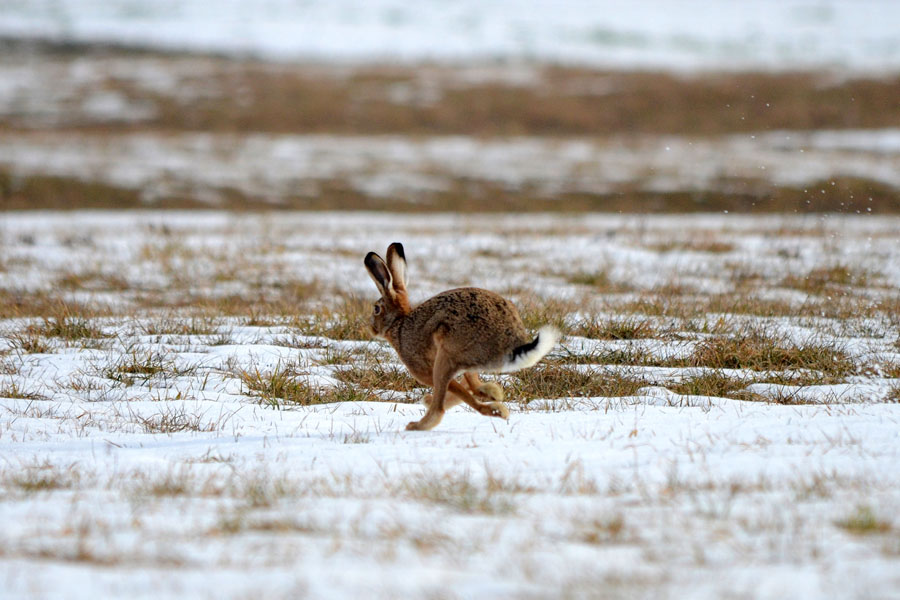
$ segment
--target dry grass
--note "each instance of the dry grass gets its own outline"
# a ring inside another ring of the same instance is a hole
[[[249,394],[257,399],[260,404],[276,408],[294,405],[305,406],[337,402],[346,402],[379,400],[380,399],[369,391],[344,383],[337,386],[317,386],[309,382],[309,378],[292,367],[278,365],[270,372],[262,372],[257,368],[246,370],[238,370],[235,374],[247,389]]]
[[[4,353],[0,353],[0,375],[15,375],[19,372],[21,363],[18,361],[15,362],[2,354]]]
[[[612,397],[631,396],[647,384],[642,380],[629,376],[612,373],[599,373],[586,370],[581,370],[555,365],[539,366],[512,374],[505,381],[508,399],[526,403],[535,399],[548,399],[582,397]]]
[[[564,350],[562,354],[544,359],[545,364],[578,365],[613,365],[636,366],[666,366],[668,362],[657,358],[647,350],[636,346],[629,346],[625,348],[616,348],[610,349],[600,348],[588,353],[575,353]]]
[[[900,403],[900,385],[895,385],[890,388],[883,402],[890,403]]]
[[[466,514],[477,513],[494,515],[514,512],[515,506],[510,495],[501,492],[506,491],[478,485],[468,476],[446,476],[441,477],[419,478],[407,478],[402,481],[393,493],[412,499],[442,505]]]
[[[891,523],[878,518],[871,507],[863,505],[859,505],[855,511],[846,518],[836,521],[835,525],[855,535],[885,534],[892,531]]]
[[[160,433],[171,434],[189,431],[194,432],[211,432],[219,429],[219,424],[213,421],[204,421],[203,416],[199,414],[191,414],[184,408],[168,407],[158,414],[145,417],[141,416],[136,416],[137,421],[146,433]]]
[[[735,245],[732,243],[713,238],[698,238],[700,239],[680,240],[666,240],[668,241],[647,245],[646,247],[657,252],[666,253],[676,251],[682,251],[701,252],[719,254],[731,252],[735,249]]]
[[[369,340],[372,336],[370,325],[371,321],[373,302],[372,298],[350,297],[344,297],[324,308],[319,309],[310,315],[300,317],[296,323],[304,335],[320,336],[338,340]]]
[[[35,493],[75,488],[81,479],[80,471],[74,468],[68,469],[47,464],[35,464],[21,468],[4,470],[0,475],[0,481],[5,487],[19,490],[26,493]]]
[[[783,286],[800,290],[812,294],[820,294],[837,291],[847,287],[865,287],[869,283],[871,275],[863,270],[854,270],[845,265],[838,264],[830,267],[820,267],[813,269],[803,276],[791,275],[785,278],[782,282]]]
[[[59,295],[38,291],[27,291],[8,288],[0,288],[0,319],[7,319],[29,317],[37,317],[56,318],[62,315],[77,316],[84,319],[109,314],[109,308],[98,302],[91,303],[90,307],[62,299]]]
[[[567,319],[570,314],[577,312],[579,307],[577,303],[569,301],[554,299],[542,299],[530,294],[526,294],[514,301],[514,303],[525,326],[529,331],[534,331],[545,325],[552,325],[564,333],[569,329]],[[509,296],[513,292],[504,295]]]
[[[778,336],[772,336],[756,330],[729,337],[714,337],[701,342],[687,361],[687,366],[701,366],[719,369],[747,369],[758,371],[804,370],[815,371],[822,375],[822,384],[841,381],[847,376],[855,372],[857,368],[847,353],[839,348],[813,342],[795,345]]]
[[[136,82],[108,75],[97,84],[104,90],[114,90],[134,102],[154,107],[150,117],[139,123],[92,122],[79,115],[77,126],[97,130],[149,128],[178,131],[301,133],[426,134],[591,136],[624,133],[656,133],[707,135],[755,130],[873,128],[894,126],[900,119],[900,107],[892,100],[900,95],[900,79],[891,77],[824,79],[817,73],[714,73],[691,77],[655,72],[606,72],[577,67],[533,66],[534,85],[508,85],[499,81],[465,82],[465,66],[413,65],[369,65],[335,75],[317,65],[282,65],[204,56],[202,71],[193,68],[198,57],[160,56],[172,64],[174,73],[197,73],[180,79],[178,88],[204,89],[204,94],[183,98],[149,90]],[[89,48],[70,47],[62,55],[53,48],[31,46],[22,54],[31,60],[43,50],[64,68],[93,58]],[[17,114],[8,114],[0,123],[0,127],[13,128],[28,126]],[[146,57],[119,51],[117,59],[138,61]],[[11,58],[17,49],[11,46],[4,50]]]
[[[720,397],[735,397],[735,393],[743,389],[748,383],[738,378],[726,375],[719,371],[706,371],[702,373],[690,375],[675,383],[668,384],[667,388],[678,394],[685,395]]]
[[[16,381],[6,381],[1,383],[0,384],[0,397],[5,398],[32,400],[41,400],[46,399],[44,395],[19,385]]]
[[[61,338],[65,340],[74,341],[87,338],[94,339],[106,337],[102,329],[93,324],[88,316],[89,312],[79,307],[72,308],[69,304],[59,303],[52,314],[42,317],[42,324],[28,327],[29,334]]]
[[[26,331],[24,332],[17,332],[10,335],[8,339],[12,348],[15,352],[27,354],[45,354],[53,351],[52,346],[46,342],[43,336],[32,331]]]
[[[597,517],[579,525],[577,537],[580,542],[595,545],[620,543],[625,536],[626,528],[626,524],[624,518],[621,514],[616,514],[611,516]]]
[[[191,316],[187,318],[181,318],[174,316],[148,320],[140,325],[140,329],[144,334],[153,336],[164,335],[179,335],[183,336],[200,335],[208,336],[218,334],[220,326],[220,319],[213,315],[203,315],[201,316]]]
[[[656,328],[651,320],[632,316],[621,318],[602,318],[595,316],[591,316],[576,323],[569,332],[570,334],[594,339],[613,340],[626,340],[652,338],[659,335]]]
[[[590,287],[592,292],[596,293],[609,294],[620,293],[630,291],[631,288],[627,284],[610,279],[608,271],[604,269],[594,271],[582,271],[565,275],[566,282],[575,285],[581,285]]]
[[[70,273],[66,273],[62,275],[56,280],[56,288],[72,290],[93,290],[120,291],[128,289],[131,287],[130,283],[120,275],[112,273],[104,273],[100,271],[88,271],[90,272]]]
[[[157,92],[132,80],[106,76],[98,65],[96,85],[70,90],[72,107],[99,89],[118,92],[131,101],[154,108],[146,120],[128,123],[93,122],[79,111],[61,114],[59,130],[99,136],[143,132],[183,132],[366,135],[464,135],[477,137],[544,136],[609,137],[634,134],[712,136],[741,132],[892,127],[900,120],[900,107],[892,100],[900,94],[900,77],[850,78],[826,82],[816,73],[711,73],[692,77],[646,72],[606,72],[574,67],[533,66],[533,85],[509,85],[498,81],[464,82],[466,66],[386,65],[344,70],[341,77],[318,65],[281,65],[204,56],[205,67],[199,75],[181,76],[185,88],[205,90],[197,98]],[[225,187],[209,191],[220,200],[219,208],[245,210],[298,209],[302,210],[499,211],[705,212],[727,210],[734,213],[900,212],[900,191],[875,180],[839,176],[799,187],[775,185],[763,178],[746,180],[723,177],[705,189],[659,192],[628,184],[604,193],[551,193],[528,186],[519,190],[487,180],[462,179],[411,204],[407,198],[381,198],[361,194],[352,182],[339,177],[319,182],[317,194],[286,197],[275,207],[270,198]],[[147,208],[142,191],[87,179],[44,175],[18,175],[0,168],[0,208],[7,210],[93,208]],[[60,56],[47,47],[32,47],[22,54],[23,63],[40,66],[42,51],[50,52],[57,67],[75,68],[95,58],[86,48],[69,48]],[[68,289],[116,288],[128,284],[119,276],[100,272],[62,275],[59,284]],[[731,243],[714,238],[660,243],[654,249],[724,253],[734,249]],[[189,190],[154,198],[152,206],[162,208],[209,208]],[[18,114],[8,111],[0,120],[0,131],[28,130],[32,126]],[[611,287],[603,272],[574,274],[573,280],[602,290]],[[175,73],[185,73],[183,62],[201,59],[168,55],[157,57],[163,66],[169,60]],[[411,98],[424,94],[428,102],[398,100],[398,89]],[[141,61],[147,57],[124,54],[116,59]],[[236,276],[225,270],[224,279]]]
[[[236,373],[251,395],[257,398],[261,404],[277,407],[286,404],[308,405],[321,403],[320,397],[315,391],[301,376],[296,369],[278,364],[273,371],[268,373],[262,372],[255,368],[251,370],[241,370]]]
[[[105,378],[119,383],[126,387],[138,384],[146,384],[153,381],[159,384],[171,378],[193,375],[197,370],[197,366],[178,366],[173,356],[164,351],[157,349],[132,349],[126,348],[122,353],[115,356],[106,364],[99,367],[99,374]]]
[[[410,376],[404,367],[388,366],[377,363],[358,366],[353,366],[336,370],[334,374],[335,378],[346,384],[359,387],[367,391],[384,390],[407,392],[425,387]]]
[[[825,212],[851,214],[900,214],[900,190],[874,180],[836,176],[824,181],[811,182],[801,187],[778,186],[765,179],[745,181],[735,189],[725,188],[726,182],[713,182],[709,189],[685,191],[650,191],[630,184],[607,193],[567,192],[543,192],[528,186],[520,187],[502,186],[492,181],[449,177],[447,188],[417,195],[415,203],[402,196],[383,197],[361,193],[353,181],[341,179],[317,180],[318,194],[279,197],[276,205],[270,197],[247,194],[235,189],[212,189],[204,197],[214,196],[219,200],[214,204],[188,194],[155,197],[149,207],[160,209],[220,209],[238,211],[302,210],[306,211],[337,210],[437,213],[455,212],[460,213],[556,212],[663,213],[729,212],[736,214],[805,214]],[[29,175],[15,178],[27,182],[40,179],[41,184],[22,185],[5,191],[0,186],[0,205],[4,210],[147,209],[149,204],[141,199],[139,190],[62,176]],[[619,282],[604,282],[601,273],[588,273],[573,275],[573,281],[595,286],[610,292],[627,291],[627,287]],[[0,183],[12,174],[0,167]],[[823,189],[826,194],[812,194],[809,189]]]

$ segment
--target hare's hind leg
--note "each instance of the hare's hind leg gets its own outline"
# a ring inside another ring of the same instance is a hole
[[[472,389],[472,385],[466,376],[466,382],[470,387],[471,391],[481,396],[499,400],[492,402],[482,402],[470,395],[468,401],[462,394],[470,392],[457,382],[453,381],[448,385],[448,389],[443,402],[445,411],[465,401],[469,405],[482,414],[489,416],[499,416],[503,418],[508,418],[508,410],[502,402],[504,395],[499,385],[493,383],[481,384]],[[424,397],[423,402],[429,409],[434,402],[432,393]],[[496,390],[485,391],[484,387],[495,386]],[[407,429],[412,429],[415,423],[410,423]],[[428,413],[422,421],[425,421]]]
[[[481,381],[477,374],[467,372],[463,374],[465,384],[471,393],[483,400],[503,401],[504,397],[502,390],[497,384],[491,383],[486,384]],[[444,407],[445,411],[458,405],[466,401],[460,396],[449,389],[444,399]],[[433,394],[428,394],[423,399],[423,403],[428,407],[433,400]]]
[[[464,374],[465,381],[472,393],[483,398],[487,398],[496,402],[503,402],[505,399],[505,395],[500,385],[494,382],[482,382],[478,374],[473,372],[468,372]]]
[[[456,381],[451,381],[449,385],[449,390],[462,398],[470,406],[483,415],[498,417],[505,419],[509,417],[509,412],[506,406],[501,402],[483,402],[473,397],[465,387]]]

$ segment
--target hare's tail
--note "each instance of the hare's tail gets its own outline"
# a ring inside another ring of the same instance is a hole
[[[506,362],[497,369],[497,372],[511,372],[532,366],[536,363],[548,353],[560,338],[560,333],[555,327],[547,325],[541,328],[536,337],[532,341],[517,347],[507,356]]]

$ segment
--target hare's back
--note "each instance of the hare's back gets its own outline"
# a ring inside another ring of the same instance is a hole
[[[437,333],[445,343],[462,350],[478,347],[484,355],[499,358],[530,339],[514,305],[497,293],[478,288],[458,288],[441,293],[429,299],[417,307],[410,316],[421,333],[430,337]]]

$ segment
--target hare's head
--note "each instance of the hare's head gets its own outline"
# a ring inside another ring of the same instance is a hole
[[[387,250],[387,262],[374,252],[369,252],[365,258],[364,263],[370,275],[381,293],[381,297],[374,305],[371,323],[372,333],[378,337],[386,337],[386,332],[400,319],[410,313],[407,289],[407,272],[405,254],[401,243],[392,243]]]

